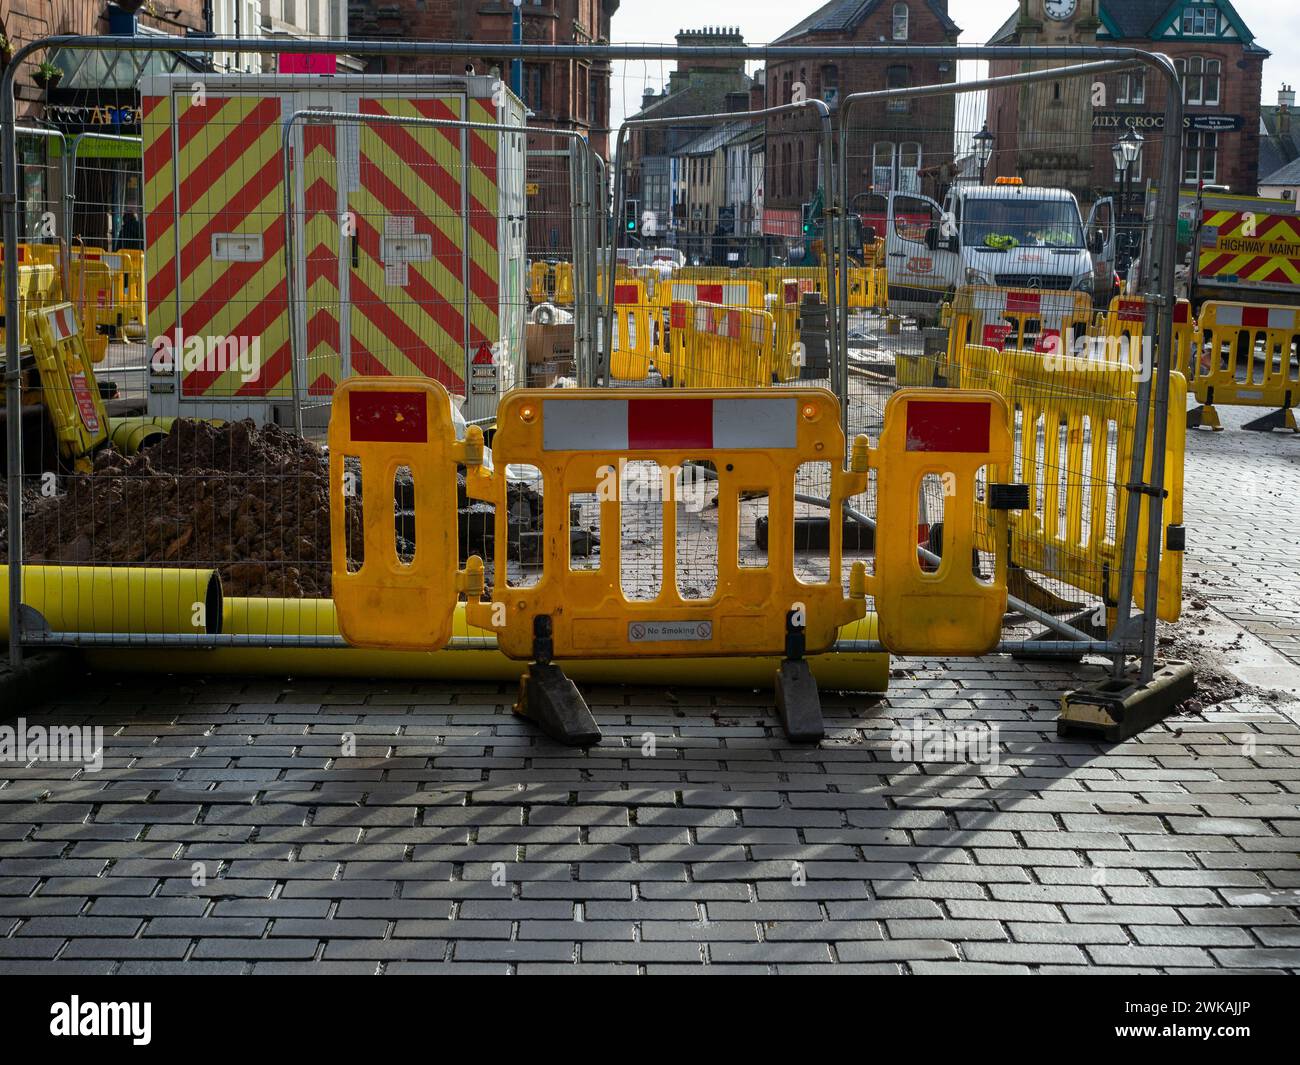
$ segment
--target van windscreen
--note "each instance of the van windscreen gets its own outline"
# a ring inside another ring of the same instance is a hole
[[[967,200],[964,205],[963,242],[969,246],[1001,249],[1025,246],[1078,249],[1085,247],[1077,206],[1070,200],[1035,200],[1016,197],[1004,199],[983,198]]]

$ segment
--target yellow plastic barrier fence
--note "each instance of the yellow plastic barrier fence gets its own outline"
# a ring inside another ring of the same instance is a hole
[[[787,279],[780,294],[766,297],[767,311],[773,315],[775,328],[774,341],[774,371],[776,379],[781,382],[797,381],[801,376],[803,365],[800,342],[800,308],[803,295],[814,290],[808,280]]]
[[[1102,325],[1102,334],[1107,344],[1106,359],[1130,363],[1134,368],[1153,364],[1146,347],[1154,352],[1154,340],[1148,345],[1145,333],[1147,310],[1146,299],[1142,297],[1116,296],[1111,301]],[[1172,367],[1189,376],[1197,345],[1194,322],[1189,301],[1181,298],[1176,301],[1174,314],[1173,339],[1175,354]]]
[[[848,272],[848,306],[849,310],[864,309],[883,309],[888,307],[889,298],[888,291],[887,270],[883,267],[865,267],[861,268],[850,268]]]
[[[762,285],[756,281],[739,279],[734,276],[724,280],[681,280],[676,274],[670,280],[656,285],[656,300],[666,309],[676,302],[707,303],[730,307],[760,310],[764,307],[765,293]]]
[[[19,305],[18,332],[20,346],[30,344],[28,328],[31,312],[53,303],[58,287],[57,271],[55,266],[29,261],[18,266],[18,301]],[[3,313],[4,285],[3,276],[0,276],[0,343],[4,340],[6,324]]]
[[[562,262],[554,265],[554,301],[558,304],[566,306],[574,305],[575,300],[574,273],[573,263]]]
[[[113,328],[118,316],[116,284],[112,271],[99,259],[88,258],[84,256],[74,256],[70,268],[71,302],[75,305],[82,324],[84,340],[94,362],[101,362],[107,353],[108,335],[100,332],[100,327]]]
[[[520,462],[539,468],[544,482],[544,561],[540,581],[528,587],[510,587],[504,551],[496,554],[497,603],[469,602],[469,622],[496,631],[502,652],[519,660],[534,655],[534,618],[550,616],[555,658],[776,654],[786,647],[789,613],[798,611],[809,654],[829,648],[840,626],[865,615],[865,599],[845,596],[841,581],[841,531],[832,523],[829,580],[808,584],[796,577],[793,539],[796,475],[802,463],[831,461],[831,513],[866,488],[867,472],[849,473],[841,468],[845,450],[836,397],[821,389],[782,394],[739,390],[687,398],[675,393],[626,390],[576,390],[508,394],[499,410],[493,449],[495,470]],[[620,557],[622,509],[616,479],[627,462],[654,461],[664,474],[659,592],[653,600],[630,600],[623,594]],[[685,598],[678,587],[677,480],[689,462],[711,462],[718,474],[717,584],[710,598]],[[601,551],[598,569],[575,570],[569,559],[570,497],[595,492],[600,500]],[[761,490],[768,495],[771,534],[766,567],[742,567],[738,553],[741,494]],[[470,494],[497,504],[497,543],[507,542],[505,478],[496,474],[469,480]],[[861,588],[866,577],[857,565],[855,583]]]
[[[962,392],[945,389],[905,389],[892,395],[886,407],[884,428],[871,464],[879,469],[875,570],[866,587],[875,598],[882,641],[894,653],[909,653],[984,654],[997,644],[1007,603],[1005,552],[996,551],[995,571],[988,580],[975,575],[971,564],[972,552],[981,542],[1006,543],[1007,511],[976,507],[976,477],[987,467],[989,481],[999,480],[1010,467],[1012,447],[1007,405],[998,394],[986,391]],[[935,571],[926,571],[918,560],[916,532],[925,519],[920,512],[923,480],[935,477],[944,491],[943,560]]]
[[[132,249],[125,249],[115,253],[122,262],[124,327],[126,333],[143,336],[146,322],[146,302],[144,282],[144,252]]]
[[[79,469],[89,470],[88,455],[108,438],[109,427],[108,418],[74,309],[70,303],[61,303],[29,313],[29,328],[33,354],[41,382],[42,396],[64,458]]]
[[[681,349],[672,359],[674,387],[714,389],[733,388],[761,388],[772,384],[774,364],[775,325],[772,316],[765,311],[722,307],[705,303],[695,303],[685,317]]]
[[[336,389],[329,433],[332,494],[331,549],[333,591],[342,635],[353,644],[415,650],[443,647],[452,634],[453,616],[460,589],[477,596],[482,587],[482,563],[478,561],[477,582],[458,568],[456,463],[477,467],[483,459],[482,429],[470,426],[464,442],[457,441],[449,396],[443,387],[423,378],[351,378]],[[400,555],[394,532],[395,482],[400,469],[410,475],[415,499],[413,555]],[[351,544],[364,545],[359,560],[350,554]]]
[[[970,555],[984,534],[976,507],[977,475],[987,470],[988,487],[1013,456],[1006,405],[998,394],[915,389],[897,394],[888,405],[878,451],[862,435],[854,441],[847,468],[838,400],[826,389],[718,390],[689,395],[662,390],[516,390],[505,396],[498,414],[491,471],[482,465],[482,435],[472,426],[464,443],[455,442],[446,390],[426,379],[352,378],[336,393],[330,433],[333,569],[340,630],[353,645],[437,650],[451,634],[456,601],[463,593],[467,624],[496,633],[499,650],[517,660],[708,657],[790,654],[792,637],[810,655],[829,648],[841,627],[865,616],[866,595],[875,595],[882,641],[891,649],[938,654],[984,653],[996,644],[1006,603],[1005,559],[986,581],[971,573]],[[466,493],[495,506],[495,544],[510,542],[507,467],[525,465],[540,471],[543,498],[541,572],[522,578],[510,572],[506,550],[495,553],[491,600],[485,598],[482,562],[473,556],[457,571],[456,465],[466,466]],[[857,561],[845,573],[841,522],[831,522],[823,580],[802,580],[795,568],[796,485],[806,464],[827,468],[825,493],[831,514],[867,490],[874,470],[880,502],[875,575]],[[649,598],[627,596],[623,582],[624,488],[628,463],[653,465],[659,493],[648,501],[640,490],[632,503],[657,509],[655,585]],[[678,528],[684,468],[707,463],[716,492],[716,544],[679,546]],[[915,555],[920,484],[932,475],[948,486],[946,560],[934,573],[921,570]],[[764,565],[741,564],[741,502],[756,495],[766,496],[770,533]],[[410,555],[397,554],[392,523],[394,477],[404,469],[415,484],[416,526]],[[575,559],[571,548],[572,500],[586,495],[599,501],[599,559]],[[701,549],[716,559],[716,583],[707,591],[683,591],[678,576]],[[1005,544],[1006,517],[988,517],[988,539]]]
[[[1187,414],[1188,427],[1222,428],[1215,404],[1272,407],[1273,411],[1242,426],[1251,431],[1298,430],[1294,406],[1300,402],[1300,310],[1289,307],[1210,301],[1203,305],[1199,315],[1192,387],[1199,406]]]
[[[1011,519],[1011,561],[1114,604],[1117,599],[1126,522],[1136,420],[1136,374],[1128,363],[1062,356],[1047,360],[1039,353],[967,345],[962,351],[961,386],[991,389],[1004,397],[1015,412],[1018,478],[1029,487],[1029,506]],[[1161,552],[1158,617],[1176,622],[1181,611],[1184,418],[1187,385],[1181,374],[1172,372],[1166,430],[1164,523],[1167,549]],[[1135,600],[1143,606],[1148,497],[1143,498],[1139,523]],[[1146,470],[1151,470],[1151,433],[1147,434]],[[992,551],[996,545],[988,540],[981,546]]]
[[[613,379],[623,381],[639,381],[649,376],[652,364],[661,363],[662,346],[660,338],[662,311],[659,306],[648,301],[644,282],[623,280],[614,284],[614,324],[610,371]],[[663,367],[657,366],[662,374]]]
[[[529,267],[528,297],[531,303],[536,304],[552,300],[554,294],[553,285],[553,271],[550,263],[539,261],[533,261]]]

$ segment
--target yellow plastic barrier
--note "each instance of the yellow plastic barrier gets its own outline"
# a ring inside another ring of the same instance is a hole
[[[775,329],[774,340],[774,371],[777,382],[797,381],[801,376],[803,365],[800,342],[800,308],[803,295],[814,290],[808,280],[788,279],[782,286],[781,294],[766,297],[767,310],[773,316]]]
[[[483,436],[480,427],[471,426],[463,443],[456,439],[449,396],[442,386],[424,378],[351,378],[338,385],[329,429],[331,492],[331,552],[333,595],[338,611],[340,631],[350,643],[416,650],[443,647],[450,637],[459,590],[481,591],[482,565],[479,561],[477,585],[458,570],[455,464],[478,465],[483,458]],[[401,467],[408,471],[414,487],[414,555],[400,556],[394,533],[395,480]],[[348,555],[350,542],[363,544],[362,558],[355,560]]]
[[[674,387],[713,389],[766,387],[773,381],[775,326],[772,316],[764,311],[722,307],[705,303],[695,303],[685,318],[682,332],[682,350],[672,359]]]
[[[18,266],[18,301],[19,305],[18,332],[20,346],[31,343],[28,329],[31,312],[54,303],[54,295],[58,287],[57,272],[55,266],[29,261]],[[0,343],[4,340],[6,323],[3,315],[4,281],[0,273]]]
[[[830,512],[867,487],[867,472],[850,473],[841,469],[845,446],[836,398],[824,389],[784,392],[735,390],[692,397],[660,390],[564,390],[509,393],[501,404],[492,448],[496,472],[518,462],[539,468],[545,485],[543,570],[539,581],[530,587],[510,587],[505,552],[497,552],[495,581],[500,603],[468,602],[468,622],[497,632],[500,649],[514,659],[528,659],[534,654],[534,618],[551,617],[555,658],[777,654],[785,649],[790,612],[798,612],[809,654],[829,648],[841,626],[865,615],[865,599],[845,596],[841,578],[841,528],[831,522],[828,580],[817,584],[800,581],[794,567],[795,480],[800,464],[831,462]],[[622,590],[620,555],[622,510],[616,479],[625,462],[652,460],[664,473],[659,594],[652,600],[628,600]],[[710,598],[684,598],[678,586],[676,480],[684,464],[711,461],[718,474],[717,588]],[[597,569],[574,570],[569,560],[569,499],[582,492],[599,494],[602,551]],[[742,567],[738,554],[741,493],[759,490],[767,493],[771,529],[766,567]],[[469,494],[496,504],[496,543],[507,543],[506,480],[500,473],[469,478]],[[854,581],[860,588],[866,579],[858,564]]]
[[[340,630],[352,644],[385,648],[442,648],[453,630],[456,601],[464,593],[466,623],[496,633],[499,650],[513,659],[703,658],[786,654],[793,638],[812,656],[830,648],[842,627],[864,617],[866,595],[876,596],[882,641],[891,649],[940,654],[984,653],[996,643],[1006,602],[1006,559],[999,558],[988,581],[970,573],[971,552],[986,534],[1000,556],[1005,546],[1006,518],[999,514],[977,524],[976,481],[979,470],[1001,473],[1012,453],[1005,402],[996,394],[921,390],[899,393],[887,407],[880,450],[873,452],[865,435],[855,439],[847,469],[838,401],[827,389],[714,390],[688,396],[663,390],[517,390],[506,396],[499,411],[491,471],[482,465],[482,435],[472,426],[463,445],[454,441],[445,389],[430,380],[352,379],[336,394],[331,429],[333,568]],[[524,583],[509,572],[507,551],[496,552],[492,601],[485,600],[482,562],[475,556],[458,572],[458,527],[453,508],[457,464],[466,466],[466,493],[495,506],[495,544],[509,543],[511,517],[505,469],[520,464],[538,469],[543,487],[541,574]],[[874,577],[857,561],[844,572],[841,522],[830,524],[823,580],[803,581],[795,571],[796,489],[801,467],[826,466],[829,488],[817,487],[833,514],[867,489],[874,469],[881,506]],[[628,598],[623,589],[624,481],[629,462],[652,464],[657,471],[657,587],[652,598]],[[707,463],[716,473],[716,542],[705,546],[717,581],[708,593],[682,593],[677,573],[702,545],[678,546],[679,477],[690,463]],[[920,485],[927,476],[939,476],[949,490],[946,562],[933,573],[923,573],[915,557]],[[765,565],[741,565],[740,548],[741,499],[757,493],[767,498],[769,536]],[[573,496],[594,496],[599,503],[600,555],[575,567],[571,546]],[[416,517],[412,558],[396,554],[392,517],[394,476],[404,466],[415,485]],[[364,512],[349,518],[359,493]],[[360,546],[361,564],[354,568],[349,556]]]
[[[575,302],[574,270],[572,263],[566,262],[554,264],[554,302],[564,306],[572,306]]]
[[[1089,333],[1092,315],[1091,299],[1086,293],[1070,291],[1025,290],[986,286],[961,286],[957,291],[953,302],[948,357],[949,366],[958,361],[955,357],[960,348],[969,345],[1045,353],[1070,354],[1070,339]]]
[[[614,289],[614,324],[610,371],[613,379],[623,381],[639,381],[649,376],[652,364],[657,365],[661,360],[661,342],[660,337],[662,309],[648,300],[645,284],[638,280],[623,280],[616,282]],[[663,366],[657,366],[662,374]]]
[[[987,466],[989,481],[1001,480],[1013,457],[1007,404],[994,392],[958,392],[946,389],[904,389],[889,398],[878,451],[872,455],[872,465],[879,468],[875,570],[866,587],[875,598],[882,642],[895,653],[985,654],[997,644],[1007,603],[1005,552],[997,551],[994,575],[986,581],[973,573],[971,551],[991,537],[994,544],[1006,542],[1007,512],[976,507],[976,476]],[[943,561],[935,571],[927,572],[918,560],[916,531],[924,519],[920,512],[923,480],[934,476],[944,488]]]
[[[529,266],[528,296],[531,303],[536,304],[551,300],[553,296],[552,268],[550,263],[534,261]]]
[[[118,327],[118,335],[145,335],[146,309],[144,285],[144,263],[142,250],[123,249],[105,258],[115,257],[119,263],[121,284],[119,307],[121,312]]]
[[[1202,305],[1198,322],[1192,388],[1200,406],[1188,414],[1188,424],[1194,427],[1222,428],[1215,404],[1271,407],[1274,411],[1242,426],[1252,431],[1297,430],[1295,407],[1300,398],[1300,313],[1296,308],[1210,301]]]
[[[100,332],[100,326],[114,328],[118,316],[116,286],[113,272],[101,260],[80,255],[73,258],[70,268],[71,301],[76,307],[82,326],[84,340],[94,362],[101,362],[107,353],[108,335]]]
[[[1062,356],[1048,359],[1037,353],[968,345],[962,349],[961,385],[999,392],[1016,411],[1018,480],[1029,485],[1029,507],[1011,519],[1011,561],[1113,603],[1118,595],[1123,536],[1132,493],[1127,488],[1131,474],[1136,413],[1136,375],[1128,363]],[[1161,552],[1158,617],[1176,622],[1181,610],[1183,552],[1181,542],[1186,382],[1180,373],[1171,373],[1164,470],[1168,493],[1163,525],[1170,548]],[[1145,600],[1141,565],[1145,559],[1148,497],[1143,499],[1140,513],[1135,598],[1140,607]],[[1145,467],[1150,471],[1152,437],[1149,432]],[[980,546],[994,551],[996,542],[990,539]]]
[[[735,272],[729,272],[729,277],[717,280],[696,280],[679,278],[680,271],[669,280],[656,286],[656,299],[665,310],[674,302],[707,303],[737,308],[760,310],[764,307],[765,291],[760,282],[738,278]]]
[[[29,330],[33,354],[41,382],[43,399],[64,457],[80,469],[89,469],[88,455],[108,438],[109,427],[107,415],[73,307],[67,302],[29,313]]]
[[[1125,361],[1136,368],[1153,362],[1148,356],[1145,332],[1147,312],[1146,299],[1142,297],[1115,296],[1111,302],[1101,326],[1101,332],[1107,343],[1106,358],[1115,361]],[[1175,305],[1173,335],[1175,354],[1172,367],[1189,376],[1197,345],[1194,323],[1189,300],[1179,298]],[[1154,351],[1154,340],[1148,347]]]

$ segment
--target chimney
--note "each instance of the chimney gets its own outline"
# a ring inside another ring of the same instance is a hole
[[[641,104],[641,109],[644,110],[652,104],[656,97],[656,90],[651,86],[646,86],[643,90],[643,94]]]
[[[754,73],[750,89],[750,101],[749,106],[750,110],[760,110],[766,107],[765,88],[765,68],[757,68]]]
[[[1284,83],[1281,88],[1278,94],[1278,107],[1290,109],[1294,107],[1296,95],[1295,90],[1290,86]]]
[[[725,99],[725,109],[727,113],[745,112],[749,110],[749,105],[750,97],[748,91],[739,91],[735,92],[727,92]]]
[[[1290,138],[1292,125],[1292,112],[1295,102],[1295,91],[1289,86],[1284,83],[1278,95],[1278,106],[1276,114],[1277,133],[1280,139],[1286,140]]]

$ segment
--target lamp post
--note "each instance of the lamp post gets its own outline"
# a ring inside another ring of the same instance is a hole
[[[973,140],[976,152],[976,156],[980,169],[980,184],[984,185],[986,169],[993,153],[995,136],[989,131],[986,120],[980,132],[974,135]]]
[[[1131,127],[1112,147],[1112,155],[1115,166],[1120,175],[1120,197],[1118,214],[1119,222],[1119,232],[1125,235],[1123,243],[1126,250],[1128,246],[1128,235],[1124,227],[1130,198],[1131,171],[1141,154],[1144,138]]]

